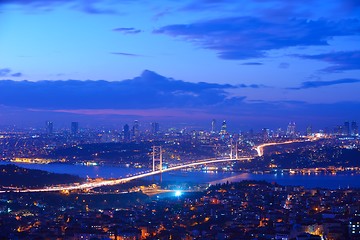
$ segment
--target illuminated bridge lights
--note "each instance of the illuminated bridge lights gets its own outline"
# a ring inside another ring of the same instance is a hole
[[[250,157],[242,157],[244,158],[233,159],[225,158],[219,159],[207,159],[176,166],[165,169],[152,171],[150,172],[145,172],[137,175],[133,175],[129,177],[122,178],[111,180],[103,180],[89,183],[79,184],[75,184],[64,186],[57,186],[49,187],[34,189],[19,189],[15,192],[43,192],[66,191],[86,189],[90,189],[105,186],[109,186],[116,185],[130,181],[159,174],[165,172],[176,170],[189,167],[211,163],[225,162],[230,161],[239,161],[250,160]],[[0,191],[0,193],[4,193],[9,191]]]
[[[86,183],[81,184],[77,183],[70,185],[57,186],[40,188],[36,189],[17,189],[12,191],[19,192],[41,192],[68,191],[75,190],[90,189],[105,186],[109,186],[116,185],[130,181],[159,174],[163,172],[167,172],[195,166],[200,165],[212,163],[226,162],[231,161],[248,161],[254,158],[252,157],[240,157],[238,158],[213,158],[194,161],[184,164],[171,167],[164,169],[138,173],[139,174],[134,174],[124,178],[112,179],[113,180],[106,179],[94,182]],[[277,145],[286,144],[297,142],[303,142],[294,140],[290,141],[278,143],[267,143],[260,145],[255,148],[258,152],[258,156],[262,156],[264,147],[269,146]],[[2,190],[0,193],[5,193],[13,190],[6,191]]]

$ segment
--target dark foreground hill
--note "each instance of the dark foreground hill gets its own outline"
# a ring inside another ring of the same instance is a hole
[[[83,182],[84,179],[74,175],[66,174],[59,174],[38,170],[28,169],[16,166],[17,165],[0,165],[0,187],[42,187],[46,185],[62,184],[78,182]]]

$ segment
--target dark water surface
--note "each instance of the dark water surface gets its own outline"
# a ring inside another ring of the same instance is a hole
[[[176,171],[163,173],[162,177],[163,181],[186,182],[197,183],[216,183],[235,182],[245,180],[264,180],[270,182],[275,182],[281,185],[292,185],[303,186],[307,188],[313,188],[317,187],[333,189],[344,188],[360,188],[360,174],[345,173],[331,174],[317,174],[304,175],[298,174],[292,175],[287,173],[283,174],[279,173],[275,174],[271,173],[265,174],[241,173],[227,172],[220,172],[180,171]],[[57,173],[66,173],[80,176],[81,177],[90,177],[117,178],[124,177],[129,174],[145,171],[148,169],[131,168],[116,166],[88,166],[64,164],[36,164],[14,163],[18,166],[31,169],[37,169]],[[6,162],[1,163],[2,164],[11,164]]]

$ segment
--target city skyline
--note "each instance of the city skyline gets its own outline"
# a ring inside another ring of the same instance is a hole
[[[204,0],[179,2],[167,1],[124,1],[120,3],[105,0],[91,1],[68,0],[60,1],[33,0],[29,1],[7,0],[0,3],[1,18],[0,37],[0,125],[43,125],[44,121],[63,122],[76,121],[87,124],[113,124],[134,121],[188,123],[208,127],[211,119],[226,120],[240,129],[285,127],[292,120],[303,129],[310,125],[316,128],[327,126],[331,127],[347,121],[360,121],[358,92],[360,88],[359,66],[359,4],[355,1],[329,1],[325,4],[317,0],[290,3],[278,0],[266,1],[208,1]]]
[[[10,126],[0,126],[0,130],[4,132],[13,132],[34,133],[41,134],[46,133],[46,135],[51,136],[71,133],[73,137],[80,137],[84,134],[98,132],[113,135],[117,135],[126,141],[134,140],[142,135],[148,135],[157,136],[171,134],[179,134],[183,135],[200,133],[219,137],[239,135],[254,136],[261,136],[267,139],[275,137],[286,137],[325,136],[334,136],[355,137],[359,137],[359,129],[357,121],[346,121],[333,126],[323,126],[319,128],[314,128],[312,124],[302,127],[297,126],[296,122],[289,122],[287,126],[278,126],[275,128],[240,128],[235,125],[228,125],[226,120],[218,122],[215,118],[206,126],[182,123],[182,124],[160,123],[155,121],[151,122],[141,122],[137,119],[132,122],[119,122],[115,125],[111,126],[99,125],[93,126],[77,122],[61,122],[45,121],[43,126],[39,125],[27,127],[14,125]]]

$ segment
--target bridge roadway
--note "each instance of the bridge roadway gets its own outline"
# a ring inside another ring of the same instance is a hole
[[[165,172],[176,170],[189,167],[211,163],[215,163],[231,161],[239,161],[250,160],[254,157],[241,157],[239,158],[220,158],[222,159],[217,158],[205,159],[181,165],[174,166],[166,169],[153,171],[149,170],[149,171],[123,178],[114,179],[110,180],[107,179],[99,181],[79,184],[66,185],[45,187],[44,188],[30,189],[17,189],[5,191],[0,191],[0,193],[3,193],[11,191],[16,192],[47,192],[66,191],[86,189],[90,189],[105,186],[110,186],[119,184],[127,182],[132,180],[139,179],[145,177],[151,176]],[[258,152],[258,156],[263,156],[263,148],[269,146],[277,145],[288,144],[296,142],[302,142],[305,140],[292,140],[284,142],[264,143],[253,148]],[[309,141],[308,139],[304,141]]]
[[[263,152],[264,147],[270,146],[281,145],[294,143],[298,143],[303,142],[317,140],[317,138],[306,137],[308,138],[301,140],[291,140],[283,142],[278,142],[266,143],[259,145],[254,148],[257,152],[258,156],[263,156],[264,152],[264,150]]]
[[[99,181],[79,184],[65,185],[48,187],[33,189],[20,189],[5,191],[0,191],[0,193],[3,193],[11,191],[16,192],[47,192],[66,191],[86,189],[90,189],[105,186],[110,186],[119,184],[127,182],[133,180],[151,176],[162,173],[189,167],[211,163],[215,163],[231,161],[241,161],[253,159],[250,157],[242,157],[240,158],[220,158],[222,159],[214,158],[201,160],[181,165],[174,166],[166,169],[153,171],[149,171],[144,173],[136,174],[132,176],[123,178],[108,180],[107,179]]]

